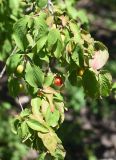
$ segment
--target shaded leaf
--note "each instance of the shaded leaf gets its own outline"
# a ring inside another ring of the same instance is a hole
[[[100,91],[100,95],[103,96],[108,96],[109,95],[111,90],[112,78],[110,74],[111,73],[109,73],[106,71],[102,71],[101,73],[100,71],[99,78]]]
[[[85,71],[83,75],[82,80],[82,81],[84,89],[86,94],[91,97],[96,98],[99,96],[99,83],[96,76],[94,72],[88,69],[86,70]]]
[[[21,62],[22,56],[21,54],[15,54],[11,56],[10,56],[7,61],[6,63],[7,67],[7,71],[8,73],[12,73],[15,72],[17,65]]]
[[[14,134],[17,134],[17,130],[20,123],[19,117],[18,119],[17,117],[15,118],[11,121],[11,129]]]
[[[29,18],[28,16],[24,16],[24,17],[20,19],[15,23],[14,28],[14,38],[17,45],[20,49],[24,51],[27,47],[28,43],[26,35],[27,33],[27,25]]]

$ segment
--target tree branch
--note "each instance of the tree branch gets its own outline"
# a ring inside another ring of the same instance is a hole
[[[23,111],[23,107],[21,102],[19,96],[17,96],[18,101],[22,111]]]
[[[52,14],[54,13],[53,8],[53,2],[52,4],[51,0],[48,0],[48,5],[47,6],[49,10]]]
[[[0,80],[2,78],[6,70],[6,63],[2,70],[0,74]],[[15,47],[7,59],[14,54],[17,48],[17,46],[15,46]]]

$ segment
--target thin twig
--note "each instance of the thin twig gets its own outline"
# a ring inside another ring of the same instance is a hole
[[[53,2],[52,4],[51,0],[48,0],[48,6],[47,4],[49,11],[53,14],[54,13],[53,8]]]
[[[0,74],[0,80],[2,78],[6,70],[6,65],[5,65],[2,70]]]
[[[17,96],[18,101],[22,111],[23,111],[23,106],[20,100],[19,96]]]
[[[2,70],[0,74],[0,80],[2,78],[6,70],[6,63]],[[17,46],[15,46],[15,47],[7,59],[14,54],[17,48]]]

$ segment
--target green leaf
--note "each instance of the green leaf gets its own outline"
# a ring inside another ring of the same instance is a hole
[[[15,54],[11,56],[10,56],[7,61],[6,63],[7,67],[7,71],[8,73],[12,73],[15,72],[17,65],[21,62],[22,58],[22,55],[20,54]]]
[[[45,77],[44,82],[44,86],[48,87],[49,86],[53,83],[54,75],[51,73],[50,73]]]
[[[52,49],[50,48],[56,43],[58,39],[61,40],[61,38],[60,33],[58,29],[53,29],[49,31],[48,38],[48,48]]]
[[[87,23],[88,25],[89,22],[87,14],[85,11],[86,10],[82,10],[81,8],[81,10],[77,12],[77,17],[79,17],[79,19],[80,19],[82,24]]]
[[[47,25],[45,20],[47,15],[45,13],[41,13],[39,16],[34,19],[34,27],[37,32],[37,35],[35,35],[35,39],[37,40],[42,37],[45,37],[43,36],[47,35],[48,31],[48,25]]]
[[[85,71],[83,75],[82,80],[82,81],[84,89],[86,94],[91,97],[96,98],[99,96],[99,83],[97,79],[96,74],[92,71],[88,69],[86,70]]]
[[[46,6],[47,4],[47,0],[36,0],[38,7],[42,8]]]
[[[29,86],[36,87],[34,88],[42,87],[44,80],[44,74],[39,67],[33,64],[32,65],[28,62],[26,66],[26,71],[25,69],[26,74],[25,75],[25,80],[31,85]]]
[[[89,32],[83,29],[82,28],[81,33],[82,38],[85,42],[84,41],[85,45],[91,45],[94,46],[94,40],[91,36]],[[90,46],[88,46],[88,47],[89,47]]]
[[[71,85],[76,86],[78,83],[77,70],[72,70],[74,71],[71,71],[69,76],[68,79],[71,84]]]
[[[41,50],[38,54],[38,56],[36,53],[36,57],[37,55],[39,59],[40,57],[40,60],[44,61],[48,63],[49,63],[49,57],[46,53],[46,51]]]
[[[116,82],[114,82],[112,86],[112,90],[116,90]]]
[[[14,134],[17,134],[17,130],[20,123],[20,121],[17,117],[15,118],[11,121],[11,129]]]
[[[75,48],[73,53],[72,54],[72,58],[73,60],[78,66],[83,67],[84,65],[84,54],[82,48],[78,45],[77,44],[76,48]]]
[[[61,143],[59,144],[58,145],[58,146],[56,150],[55,156],[55,160],[64,160],[66,154],[64,149]]]
[[[28,16],[24,16],[24,17],[20,19],[15,23],[14,28],[14,37],[16,44],[20,49],[24,51],[27,47],[28,43],[26,35],[27,33],[27,26],[29,18]]]
[[[29,19],[28,24],[28,28],[31,29],[32,28],[34,24],[34,20],[32,16],[30,16]]]
[[[43,48],[46,43],[47,39],[47,36],[46,35],[42,37],[37,41],[37,52],[38,52]]]
[[[59,126],[62,122],[63,124],[64,118],[64,104],[62,100],[62,102],[54,101],[54,103],[56,107],[59,112],[60,115],[59,120],[58,124],[59,122]]]
[[[21,123],[21,127],[22,135],[22,139],[24,139],[28,136],[29,132],[29,129],[27,124],[25,120],[24,122]]]
[[[6,59],[7,59],[7,57],[9,56],[9,52],[10,53],[12,49],[12,45],[10,39],[9,40],[7,39],[8,37],[4,40],[4,41],[1,47],[0,54],[0,60],[3,61]],[[1,33],[1,35],[2,35],[2,34]]]
[[[45,160],[46,154],[48,153],[44,152],[40,154],[39,153],[39,158],[36,160]]]
[[[65,151],[62,145],[62,142],[61,141],[53,130],[49,130],[51,131],[48,133],[43,133],[45,134],[38,132],[38,137],[42,139],[44,145],[52,156],[53,156],[53,159],[58,160],[64,160],[65,155]],[[50,160],[52,159],[51,157]]]
[[[56,45],[56,49],[54,53],[54,55],[56,58],[60,58],[62,55],[62,48],[63,50],[62,42],[59,40],[58,40]]]
[[[49,126],[56,127],[58,124],[58,120],[59,122],[60,115],[59,111],[55,108],[54,112],[51,112],[50,107],[48,107],[46,112],[45,115],[45,119]]]
[[[73,38],[76,43],[79,44],[83,44],[84,43],[81,37],[80,28],[77,24],[77,23],[72,22],[70,21],[69,23],[70,29],[74,36],[74,38]]]
[[[50,154],[54,156],[55,155],[55,151],[57,147],[57,142],[58,144],[57,139],[56,137],[55,137],[53,132],[43,133],[45,134],[38,132],[38,137],[42,139],[44,145],[48,150],[50,153]]]
[[[42,103],[42,102],[41,98],[37,97],[31,100],[32,112],[34,115],[38,115],[39,117],[40,113],[40,107]]]
[[[72,59],[79,67],[79,55],[77,51],[78,50],[74,50],[74,52],[72,54]]]
[[[110,74],[111,73],[109,73],[106,71],[102,71],[101,73],[100,71],[99,78],[100,92],[100,96],[109,96],[111,89],[112,82],[112,78]]]
[[[76,35],[80,34],[80,29],[76,23],[70,21],[69,24],[71,32],[75,35],[76,33]]]
[[[31,110],[27,108],[25,108],[20,114],[21,119],[22,118],[27,117],[31,114]]]
[[[12,9],[14,14],[16,14],[16,11],[19,9],[20,5],[20,0],[14,1],[16,0],[11,0],[9,1],[9,5],[10,9]],[[0,0],[0,2],[1,2],[1,1]]]
[[[18,126],[17,130],[17,134],[20,140],[22,140],[22,133],[21,126]]]
[[[72,6],[74,2],[75,1],[70,1],[72,0],[68,1],[65,1],[67,10],[69,15],[74,19],[78,18],[77,17],[77,10]]]
[[[83,49],[80,47],[78,47],[77,51],[79,55],[79,63],[80,67],[84,67],[84,56]]]
[[[31,129],[37,131],[44,133],[45,133],[49,132],[48,128],[43,124],[38,121],[34,119],[28,119],[26,122]]]
[[[48,56],[46,52],[43,48],[43,50],[40,50],[37,54],[36,52],[33,56],[33,60],[35,64],[40,66],[40,64],[41,66],[44,62],[49,63],[49,54]]]
[[[58,102],[63,102],[64,100],[61,94],[60,93],[56,93],[56,95],[55,93],[53,99]]]
[[[29,47],[34,47],[35,43],[32,36],[29,34],[26,35],[29,45]]]

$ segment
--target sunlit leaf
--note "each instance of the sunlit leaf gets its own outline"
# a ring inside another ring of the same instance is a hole
[[[41,69],[37,66],[33,64],[32,65],[29,63],[27,63],[25,73],[26,71],[25,77],[26,81],[33,87],[38,87],[36,88],[41,87],[42,87],[42,86],[44,79],[44,74]]]
[[[44,133],[45,133],[49,132],[48,128],[43,124],[38,121],[34,119],[28,119],[26,122],[29,127],[33,130],[38,131]]]

